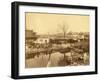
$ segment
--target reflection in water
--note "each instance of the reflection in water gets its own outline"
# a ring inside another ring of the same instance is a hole
[[[70,52],[64,54],[59,52],[57,52],[55,53],[49,54],[45,55],[47,54],[42,54],[38,55],[33,58],[26,59],[26,61],[25,65],[26,63],[25,67],[28,68],[43,67],[49,67],[64,66],[68,66],[75,65],[73,66],[78,65],[88,65],[89,63],[89,57],[88,53],[80,54],[75,55],[75,52],[74,54]]]

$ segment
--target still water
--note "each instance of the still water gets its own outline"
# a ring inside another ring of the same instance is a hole
[[[61,58],[64,58],[64,54],[62,54],[58,52],[54,53],[52,53],[49,60],[49,53],[48,55],[44,54],[40,54],[39,56],[35,56],[34,58],[26,59],[25,67],[28,68],[41,67],[49,67],[58,66],[58,63]],[[67,55],[69,54],[67,53],[66,53]]]

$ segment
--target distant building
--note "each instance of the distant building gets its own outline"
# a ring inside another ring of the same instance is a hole
[[[50,42],[50,39],[48,38],[42,38],[44,37],[40,38],[42,37],[39,38],[34,42],[40,44],[45,44]]]
[[[28,40],[26,39],[31,39],[36,40],[37,36],[36,33],[31,30],[26,30],[25,33],[25,39]]]

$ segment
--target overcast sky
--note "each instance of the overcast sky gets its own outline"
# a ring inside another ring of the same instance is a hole
[[[62,27],[60,27],[64,24],[66,27],[65,29],[69,28],[68,29],[67,31],[78,32],[89,32],[89,16],[83,15],[69,15],[65,14],[67,15],[61,14],[53,14],[39,13],[26,13],[26,29],[35,31],[36,32],[39,34],[49,34],[47,33],[51,34],[62,33]]]

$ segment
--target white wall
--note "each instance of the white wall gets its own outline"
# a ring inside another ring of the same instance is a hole
[[[11,66],[10,68],[11,62],[10,64],[11,60],[11,2],[15,0],[1,0],[0,3],[0,81],[12,81],[14,80],[10,78],[10,70]],[[48,81],[46,80],[51,81],[51,80],[54,81],[99,81],[100,79],[100,74],[96,75],[91,75],[77,76],[73,76],[59,77],[47,78],[31,79],[28,80],[27,78],[26,81],[34,81],[32,80],[39,81]],[[92,5],[90,6],[94,5],[99,7],[98,11],[99,10],[100,10],[100,2],[99,0],[20,0],[22,1],[40,2],[53,3],[67,4],[71,4],[75,5],[73,4],[78,5],[76,4],[81,5],[89,5],[87,6]],[[98,23],[100,20],[100,15],[98,17]],[[99,45],[98,48],[100,48],[100,43],[97,44]],[[99,23],[98,27],[100,26],[99,22],[98,25]],[[99,39],[98,41],[100,41],[100,36]],[[99,67],[100,69],[100,65],[99,63]],[[100,14],[100,11],[99,12],[98,14]],[[99,52],[98,54],[100,53],[100,50]],[[100,58],[99,58],[99,62],[100,60]],[[98,30],[100,29],[99,27]],[[99,33],[100,35],[100,30]],[[98,57],[100,56],[99,54]],[[21,1],[19,0],[17,0],[19,1]],[[100,73],[100,70],[99,71]]]

